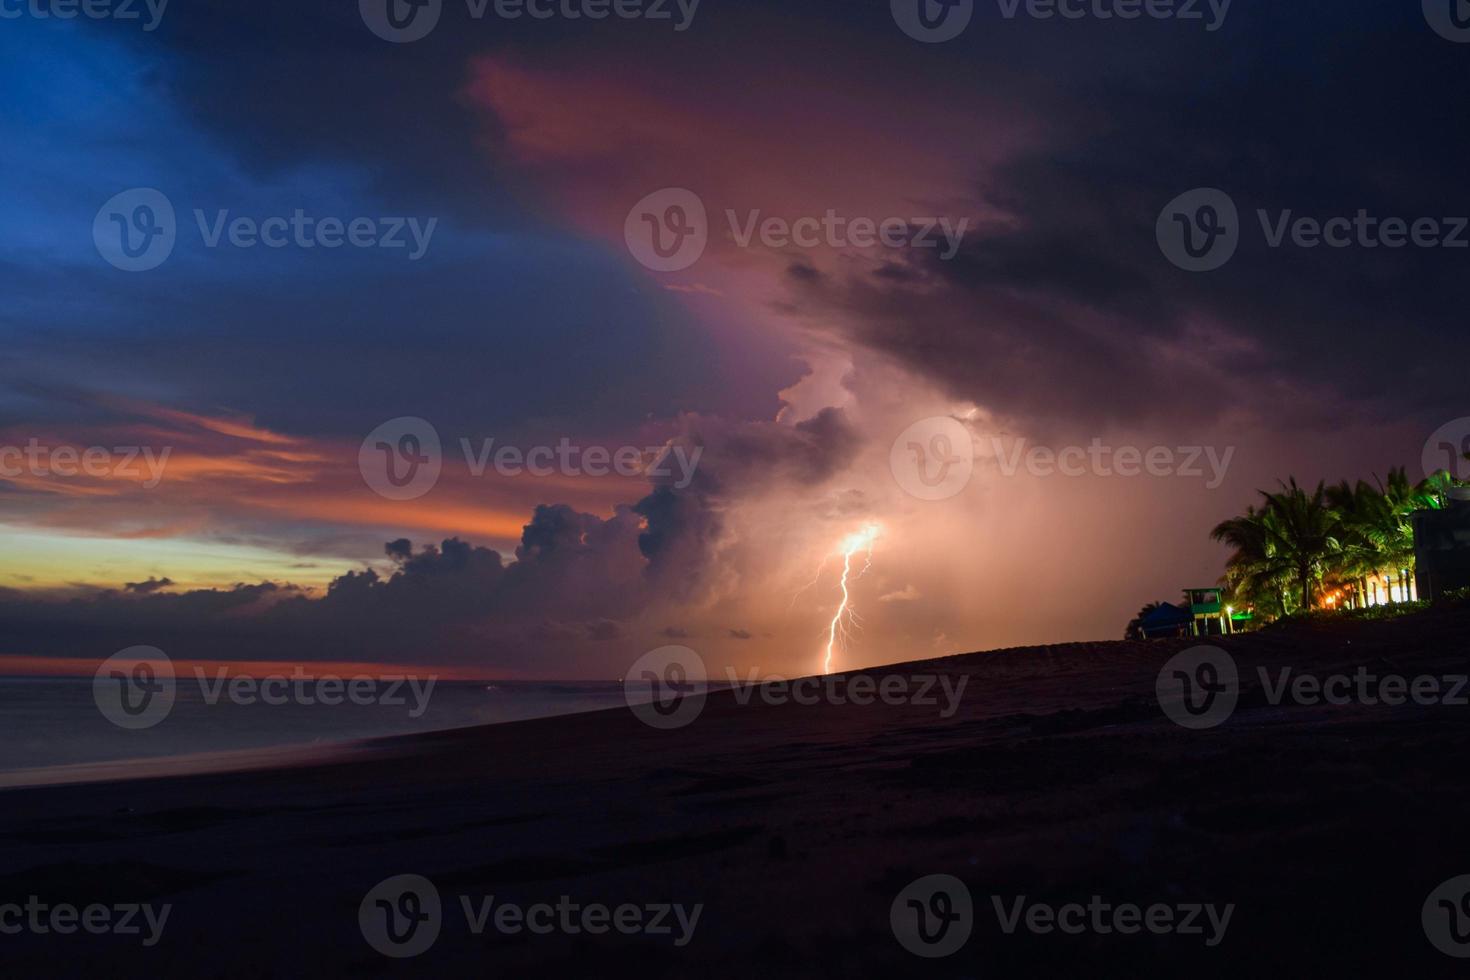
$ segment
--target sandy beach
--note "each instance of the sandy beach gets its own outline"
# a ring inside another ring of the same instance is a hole
[[[1461,843],[1470,801],[1460,769],[1470,742],[1465,707],[1271,704],[1256,671],[1291,666],[1296,673],[1452,676],[1463,671],[1467,613],[1433,612],[1397,621],[1283,629],[1217,640],[1240,667],[1241,697],[1233,716],[1213,730],[1190,731],[1166,719],[1153,693],[1159,668],[1187,642],[1077,644],[966,655],[871,672],[968,679],[958,710],[946,720],[935,705],[771,705],[721,692],[687,728],[660,732],[622,710],[373,742],[339,761],[233,773],[11,790],[0,796],[0,896],[9,901],[172,905],[155,945],[146,936],[18,935],[2,939],[8,976],[524,975],[536,971],[651,976],[848,975],[1041,976],[1081,962],[1100,976],[1185,970],[1202,976],[1363,974],[1391,968],[1434,976],[1455,965],[1426,942],[1419,909],[1435,885],[1470,868]],[[1019,896],[1036,901],[1234,905],[1226,935],[1211,947],[1201,935],[1044,934],[1002,927]],[[544,902],[701,906],[692,934],[587,934],[472,931],[473,911],[488,898],[525,907]],[[974,932],[959,953],[931,961],[909,954],[890,929],[890,903],[914,879],[931,873],[958,876],[974,896]],[[395,961],[370,948],[359,925],[359,905],[380,880],[405,873],[430,879],[443,900],[442,930],[430,949]]]

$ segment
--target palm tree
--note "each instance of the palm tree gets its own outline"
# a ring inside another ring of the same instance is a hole
[[[1427,509],[1443,509],[1448,506],[1449,494],[1450,489],[1469,487],[1470,482],[1459,480],[1450,472],[1442,469],[1430,475],[1418,485],[1419,491],[1427,498],[1432,499]],[[1470,461],[1470,451],[1464,454],[1465,460]]]
[[[1412,516],[1415,511],[1447,507],[1450,489],[1469,485],[1443,470],[1416,484],[1410,483],[1404,468],[1390,468],[1387,479],[1344,481],[1329,488],[1321,483],[1310,493],[1291,478],[1276,492],[1261,491],[1261,507],[1248,506],[1245,514],[1219,523],[1210,536],[1233,547],[1222,582],[1241,602],[1250,604],[1261,614],[1274,617],[1312,609],[1315,586],[1327,580],[1350,587],[1357,605],[1367,605],[1368,577],[1397,582],[1400,596],[1407,597],[1415,560]]]
[[[1150,602],[1141,607],[1134,619],[1129,622],[1125,632],[1125,639],[1132,640],[1145,638],[1142,628],[1142,621],[1149,615],[1161,608],[1162,602]]]
[[[1221,522],[1211,532],[1211,538],[1228,544],[1235,549],[1228,562],[1223,582],[1229,591],[1243,602],[1269,615],[1277,616],[1289,613],[1289,589],[1293,568],[1279,552],[1276,543],[1280,533],[1276,516],[1267,507],[1259,510],[1249,505],[1245,515]]]
[[[1378,525],[1370,530],[1370,538],[1379,548],[1386,565],[1398,579],[1400,599],[1407,600],[1409,596],[1409,579],[1416,560],[1412,516],[1414,512],[1426,509],[1437,509],[1441,504],[1425,483],[1410,484],[1403,467],[1390,469],[1387,482],[1379,481],[1383,504]]]
[[[1309,493],[1292,477],[1275,493],[1262,492],[1266,509],[1276,520],[1262,525],[1268,529],[1273,553],[1293,569],[1300,591],[1302,611],[1310,611],[1312,607],[1313,585],[1327,569],[1329,560],[1341,552],[1340,536],[1341,527],[1337,514],[1326,502],[1324,484],[1320,482],[1315,490]]]
[[[1339,578],[1354,582],[1355,604],[1366,607],[1368,595],[1368,576],[1377,578],[1382,565],[1380,550],[1373,542],[1368,529],[1374,525],[1383,506],[1381,493],[1365,481],[1359,480],[1354,484],[1344,480],[1337,485],[1327,488],[1327,500],[1337,513],[1342,533],[1337,572]]]
[[[1417,484],[1411,484],[1403,467],[1389,469],[1387,481],[1375,477],[1376,487],[1360,479],[1353,487],[1345,481],[1328,490],[1328,500],[1337,511],[1343,527],[1343,573],[1364,577],[1385,578],[1390,584],[1390,597],[1396,582],[1399,598],[1407,600],[1415,556],[1412,516],[1415,511],[1443,508],[1447,490],[1455,482],[1446,474],[1437,474]]]

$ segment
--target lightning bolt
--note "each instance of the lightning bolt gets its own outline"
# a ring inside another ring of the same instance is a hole
[[[845,641],[849,622],[856,624],[856,616],[852,608],[849,584],[850,578],[854,581],[866,573],[871,565],[873,546],[880,530],[879,525],[870,523],[843,539],[838,549],[843,558],[843,570],[841,580],[842,599],[830,622],[823,669],[824,674],[830,673],[834,650],[839,644],[839,636]],[[864,565],[854,578],[852,575],[852,558],[859,552],[865,552]]]
[[[828,560],[833,556],[829,554],[823,558],[813,579],[794,594],[788,604],[788,612],[794,608],[797,599],[803,594],[818,584],[825,569]]]

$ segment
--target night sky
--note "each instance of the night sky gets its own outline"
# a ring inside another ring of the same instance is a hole
[[[1226,553],[1207,533],[1280,479],[1356,479],[1402,464],[1419,478],[1425,439],[1466,412],[1464,299],[1470,248],[1271,246],[1256,213],[1449,220],[1468,214],[1466,92],[1470,49],[1432,31],[1418,0],[1235,1],[1215,30],[1204,20],[1035,19],[980,0],[960,37],[923,44],[900,30],[886,0],[707,0],[666,20],[472,19],[462,0],[447,0],[432,34],[393,44],[370,32],[355,3],[172,1],[152,31],[135,21],[20,17],[1,21],[0,446],[170,447],[157,485],[132,477],[0,476],[0,650],[17,668],[148,644],[180,657],[449,665],[488,676],[613,677],[646,649],[677,641],[711,661],[797,674],[816,670],[839,591],[834,548],[861,526],[882,527],[851,599],[861,618],[837,667],[1020,644],[1117,637],[1139,606],[1218,579]],[[459,446],[489,439],[512,446],[702,447],[687,486],[659,476],[474,476]],[[209,247],[194,210],[216,216],[434,219],[426,249],[386,248]],[[1219,486],[1205,477],[1006,474],[992,447],[1024,445],[1231,448]],[[958,250],[737,242],[726,213],[968,221]],[[889,449],[908,425],[942,415],[963,421],[979,453],[969,485],[946,500],[918,500],[894,479]],[[1168,201],[1197,187],[1223,189],[1239,208],[1239,250],[1222,269],[1189,273],[1161,254],[1155,225]],[[710,214],[709,247],[687,270],[656,272],[639,263],[624,240],[630,208],[663,187],[694,191]],[[369,432],[405,415],[430,421],[445,447],[438,485],[414,500],[390,500],[365,483],[358,452]],[[177,212],[177,244],[158,268],[129,273],[104,261],[92,233],[105,202],[133,188],[156,188]]]

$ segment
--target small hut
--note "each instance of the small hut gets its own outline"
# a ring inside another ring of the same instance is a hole
[[[1221,588],[1214,587],[1183,590],[1192,619],[1192,634],[1196,636],[1215,635],[1224,635],[1232,632],[1230,615],[1223,603]]]

